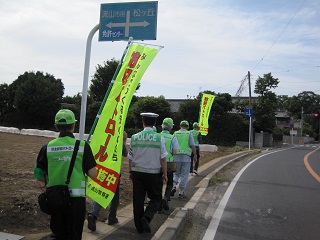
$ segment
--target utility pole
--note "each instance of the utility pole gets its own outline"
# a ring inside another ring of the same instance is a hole
[[[250,108],[252,108],[251,95],[251,84],[250,75],[250,71],[248,71],[248,78],[249,92],[249,104]]]
[[[303,112],[304,114],[303,110],[303,106],[301,109],[301,120],[300,124],[301,130],[301,138],[303,135],[302,136],[303,133]]]
[[[250,114],[249,130],[249,152],[250,150],[250,146],[254,144],[252,144],[253,142],[252,126],[252,117]],[[250,75],[250,71],[248,71],[248,77],[249,93],[249,108],[253,109],[252,108],[251,95],[251,86]]]

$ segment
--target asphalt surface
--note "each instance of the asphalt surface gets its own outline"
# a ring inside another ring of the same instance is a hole
[[[212,218],[205,235],[202,239],[227,240],[231,239],[240,240],[267,240],[290,239],[313,240],[320,239],[319,217],[320,209],[320,185],[317,177],[320,173],[320,165],[319,160],[320,154],[319,150],[313,151],[319,146],[313,145],[303,145],[288,149],[281,149],[267,153],[252,161],[246,169],[241,170],[229,186]],[[312,175],[305,165],[306,159],[316,174]],[[221,215],[216,213],[220,211]],[[229,191],[232,186],[233,190]],[[227,199],[228,192],[230,193]]]

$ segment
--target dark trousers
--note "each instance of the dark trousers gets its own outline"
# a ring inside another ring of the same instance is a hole
[[[169,200],[171,199],[170,194],[173,187],[173,173],[172,171],[168,171],[167,174],[168,181],[167,182],[165,191],[164,195],[164,199]]]
[[[51,230],[54,236],[52,239],[61,240],[78,240],[82,239],[83,225],[84,225],[86,210],[86,203],[84,197],[71,197],[71,206],[63,211],[56,211],[51,214],[50,225]]]
[[[120,180],[119,178],[118,186],[117,186],[115,194],[110,204],[108,219],[110,220],[111,219],[115,219],[117,214],[117,210],[119,205],[120,194],[119,190],[120,186]]]
[[[159,207],[162,199],[162,187],[163,183],[162,178],[162,174],[154,174],[138,172],[131,172],[131,176],[133,184],[133,205],[134,221],[136,228],[139,232],[143,232],[143,228],[141,222],[141,218],[144,217],[150,222],[153,218]],[[144,209],[144,202],[146,194],[150,200],[145,210]]]
[[[192,152],[191,156],[191,160],[190,173],[193,173],[194,170],[198,171],[199,162],[200,156],[200,150],[197,146],[196,148],[197,162],[195,164],[194,169],[193,166],[194,161],[193,163],[193,158],[194,156]]]

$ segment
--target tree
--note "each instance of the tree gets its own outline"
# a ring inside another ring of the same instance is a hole
[[[274,78],[271,74],[272,73],[267,73],[269,74],[264,74],[262,78],[259,76],[256,82],[255,89],[254,88],[254,93],[258,94],[262,96],[263,96],[267,93],[273,88],[276,88],[279,83],[279,82],[278,78]]]
[[[9,85],[5,83],[4,84],[0,84],[0,123],[4,125],[5,125],[9,124],[12,118],[13,108],[10,104]]]
[[[54,76],[47,73],[44,76],[43,72],[37,71],[36,73],[32,72],[26,72],[18,77],[10,86],[10,92],[12,95],[13,101],[11,103],[15,110],[16,127],[30,127],[44,129],[49,129],[53,128],[54,121],[53,120],[56,113],[59,109],[61,100],[64,93],[64,87],[61,79],[56,79]]]
[[[148,96],[146,97],[141,97],[134,103],[133,103],[129,109],[128,115],[126,123],[126,127],[131,128],[142,128],[142,125],[140,113],[145,112],[153,112],[159,114],[159,116],[157,120],[157,125],[161,125],[163,119],[167,117],[171,117],[172,115],[169,102],[162,96],[158,97],[152,97]]]
[[[269,91],[273,88],[276,88],[279,82],[278,78],[274,78],[269,72],[262,77],[259,76],[256,82],[254,93],[259,94],[258,99],[254,104],[253,108],[254,112],[255,119],[254,126],[256,132],[264,131],[268,132],[272,132],[276,125],[276,121],[275,112],[277,108],[277,98],[275,92]]]
[[[96,71],[91,81],[91,86],[90,84],[89,90],[90,96],[94,102],[102,102],[104,98],[108,88],[113,78],[116,71],[117,67],[119,64],[119,60],[111,59],[103,63],[103,65],[98,64],[96,68]]]

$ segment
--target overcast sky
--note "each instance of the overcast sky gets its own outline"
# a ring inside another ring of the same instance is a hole
[[[320,0],[270,0],[266,1],[250,0],[158,0],[157,40],[144,42],[164,46],[150,66],[141,81],[141,88],[137,91],[138,96],[163,96],[176,99],[197,96],[200,91],[208,90],[220,93],[229,93],[232,97],[237,93],[241,82],[249,71],[251,72],[252,92],[256,78],[270,72],[281,81],[275,92],[279,95],[296,95],[303,91],[312,91],[320,95]],[[40,71],[51,74],[61,79],[65,87],[65,95],[72,96],[82,91],[86,43],[89,32],[100,22],[100,4],[129,1],[66,0],[40,0],[16,1],[0,0],[0,84],[5,83],[9,84],[26,71]],[[90,80],[97,65],[113,58],[120,59],[126,45],[125,41],[109,42],[98,42],[98,31],[93,37],[90,70]],[[248,96],[248,87],[243,90],[242,96]]]

